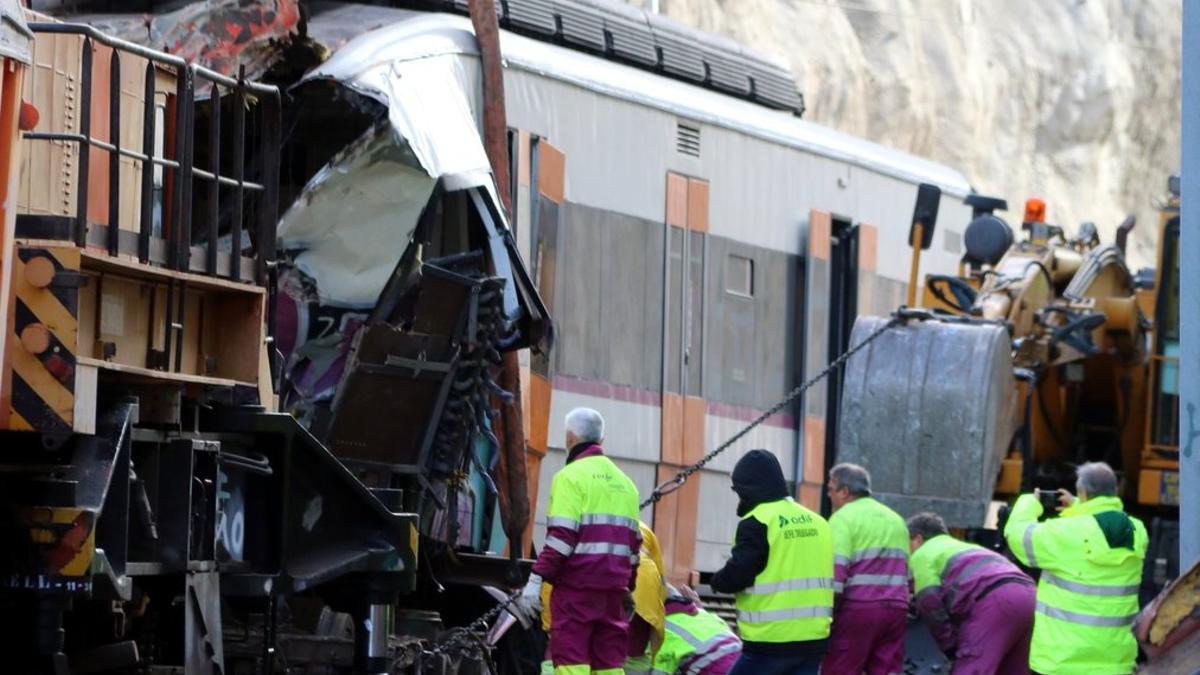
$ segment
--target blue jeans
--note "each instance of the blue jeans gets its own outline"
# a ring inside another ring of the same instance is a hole
[[[743,652],[731,671],[728,675],[818,675],[821,660],[821,656],[768,655]]]

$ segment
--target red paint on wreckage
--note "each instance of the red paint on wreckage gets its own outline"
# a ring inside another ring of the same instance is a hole
[[[299,0],[224,0],[216,3],[194,3],[172,13],[156,17],[152,21],[152,42],[164,50],[228,76],[236,76],[240,65],[245,63],[248,77],[257,77],[271,64],[256,52],[267,49],[299,31],[301,16]]]

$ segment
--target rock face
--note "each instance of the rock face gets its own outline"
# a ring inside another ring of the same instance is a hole
[[[1125,214],[1136,213],[1140,224],[1130,239],[1130,267],[1152,265],[1158,220],[1154,205],[1180,160],[1181,3],[1176,0],[740,0],[659,0],[660,13],[701,29],[724,35],[790,62],[806,100],[807,119],[954,166],[965,173],[979,192],[1009,199],[1010,211],[1002,215],[1016,227],[1025,198],[1038,195],[1047,201],[1047,218],[1073,233],[1082,221],[1095,221],[1106,243]],[[650,0],[631,0],[631,4],[649,8]]]

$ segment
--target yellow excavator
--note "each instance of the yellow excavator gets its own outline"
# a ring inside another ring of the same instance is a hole
[[[1130,216],[1118,227],[1115,243],[1103,244],[1093,223],[1083,223],[1073,234],[1045,221],[1045,204],[1039,198],[1027,201],[1020,240],[996,212],[1008,208],[1004,201],[973,194],[965,199],[975,213],[963,236],[966,252],[957,275],[926,275],[921,308],[902,310],[904,321],[859,352],[846,366],[839,419],[838,460],[859,462],[871,468],[879,497],[906,515],[922,510],[937,510],[952,527],[970,530],[995,529],[1003,504],[1024,490],[1073,487],[1073,467],[1086,461],[1107,461],[1123,476],[1123,499],[1152,522],[1151,576],[1159,583],[1177,574],[1178,490],[1178,285],[1179,191],[1175,176],[1160,206],[1157,268],[1132,273],[1125,262],[1125,242],[1136,221]],[[889,319],[861,315],[850,339],[856,345]]]

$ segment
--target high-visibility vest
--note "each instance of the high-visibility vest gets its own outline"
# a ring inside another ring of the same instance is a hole
[[[907,525],[899,514],[871,497],[860,497],[845,504],[832,515],[829,522],[833,538],[835,571],[835,590],[844,600],[908,608],[908,569],[909,539]]]
[[[911,555],[910,562],[914,583],[914,595],[918,596],[927,590],[943,585],[943,575],[947,573],[950,563],[955,556],[985,550],[980,546],[961,541],[948,535],[938,535],[927,540]]]
[[[723,619],[700,608],[695,615],[680,612],[669,615],[666,620],[666,631],[662,645],[653,661],[653,675],[698,675],[704,672],[705,668],[723,658],[741,652],[741,641],[729,628]]]
[[[578,588],[619,590],[629,588],[633,566],[637,564],[641,538],[639,526],[638,491],[632,481],[605,455],[596,454],[577,459],[569,463],[554,476],[547,509],[547,526],[576,532],[575,541],[569,542],[549,535],[544,544],[567,558],[552,581],[557,585]]]
[[[978,545],[961,541],[949,535],[938,535],[925,540],[909,559],[914,583],[914,599],[918,613],[929,625],[934,638],[945,652],[954,648],[956,644],[948,641],[954,638],[954,626],[973,614],[977,602],[989,591],[1002,583],[1019,583],[1032,588],[1033,581],[1002,555]]]
[[[1132,672],[1138,649],[1130,627],[1139,610],[1138,593],[1148,538],[1142,521],[1131,517],[1132,547],[1111,547],[1096,517],[1107,512],[1123,512],[1123,504],[1118,497],[1099,497],[1076,503],[1061,512],[1060,517],[1037,523],[1044,510],[1035,495],[1022,495],[1014,505],[1004,532],[1011,551],[1026,565],[1043,569],[1039,583],[1029,666],[1036,671],[1058,675],[1086,674],[1105,675]]]
[[[767,565],[754,581],[754,585],[736,594],[739,633],[744,641],[782,643],[823,639],[829,637],[833,603],[833,559],[832,541],[828,523],[817,514],[802,506],[790,498],[760,504],[743,517],[758,520],[766,527],[769,552]]]
[[[939,589],[947,601],[947,608],[955,604],[957,591],[976,577],[982,575],[990,581],[1007,577],[1029,583],[1033,583],[1016,566],[999,554],[976,544],[965,542],[948,535],[937,535],[927,540],[911,555],[910,562],[914,583],[914,596],[919,596],[928,590]]]
[[[644,523],[639,523],[642,539],[636,585],[633,594],[635,613],[650,625],[652,630],[650,652],[654,652],[662,642],[665,618],[665,604],[667,596],[666,581],[662,573],[663,565],[659,544],[655,535],[649,526]],[[550,598],[553,588],[552,583],[546,582],[542,586],[541,599],[543,608],[541,614],[543,631],[549,634],[552,621]]]

